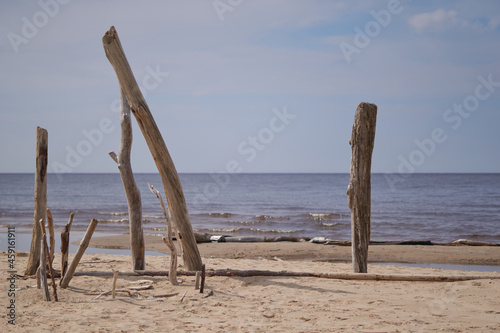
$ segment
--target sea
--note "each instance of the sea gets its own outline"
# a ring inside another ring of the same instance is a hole
[[[187,204],[192,226],[196,232],[227,236],[306,237],[323,237],[336,240],[350,240],[350,212],[347,202],[346,190],[349,182],[349,174],[235,174],[212,173],[208,174],[179,174]],[[500,243],[500,174],[372,174],[372,202],[371,239],[377,241],[427,240],[439,243],[445,243],[460,239]],[[71,212],[75,212],[72,231],[85,231],[92,217],[100,220],[95,233],[110,235],[128,233],[127,202],[119,174],[47,174],[47,206],[52,212],[56,230],[61,230],[67,222]],[[34,199],[34,174],[0,174],[0,226],[0,233],[7,226],[14,226],[17,233],[30,233],[33,225]],[[165,234],[166,226],[158,200],[149,190],[148,182],[163,192],[162,182],[159,174],[135,174],[135,180],[141,192],[143,212],[143,226],[145,234]]]

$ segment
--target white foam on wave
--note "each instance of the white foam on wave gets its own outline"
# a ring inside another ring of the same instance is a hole
[[[250,230],[252,231],[266,233],[292,233],[301,232],[304,230],[283,230],[269,229],[251,228]]]
[[[128,215],[128,212],[97,212],[97,214],[104,215],[120,216],[124,216]]]

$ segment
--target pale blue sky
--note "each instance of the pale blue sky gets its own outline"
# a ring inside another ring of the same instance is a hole
[[[355,109],[362,100],[378,104],[378,120],[373,165],[373,172],[500,172],[500,130],[500,1],[424,1],[214,0],[121,1],[42,0],[38,1],[0,1],[0,172],[33,172],[36,125],[49,131],[49,172],[117,172],[116,166],[106,153],[118,149],[120,137],[119,118],[114,106],[119,93],[115,74],[104,53],[101,38],[111,25],[115,26],[138,82],[145,88],[147,101],[161,131],[179,172],[224,172],[230,163],[242,172],[349,172],[350,154],[349,141]],[[140,130],[135,124],[132,163],[135,172],[157,172]]]

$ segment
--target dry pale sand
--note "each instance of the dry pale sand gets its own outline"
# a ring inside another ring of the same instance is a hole
[[[500,280],[492,279],[461,282],[413,282],[353,281],[296,277],[207,277],[205,294],[200,294],[194,287],[194,277],[179,276],[180,286],[172,286],[165,277],[118,277],[117,288],[123,288],[138,280],[148,279],[153,281],[153,289],[138,292],[133,296],[138,300],[128,300],[128,295],[118,294],[119,300],[109,301],[111,295],[95,300],[96,295],[112,288],[112,277],[75,276],[66,290],[58,289],[59,302],[44,302],[33,278],[17,279],[15,300],[16,312],[16,326],[8,325],[6,315],[0,323],[0,331],[31,332],[312,332],[489,332],[500,331]],[[288,243],[254,244],[200,244],[207,269],[258,269],[278,271],[313,272],[351,272],[351,264],[319,261],[301,261],[268,259],[264,258],[283,257],[295,247],[297,254],[307,252],[305,247],[314,244]],[[96,254],[84,256],[77,270],[93,271],[131,270],[130,256]],[[394,274],[470,275],[500,275],[500,273],[483,273],[402,267],[369,265],[369,273]],[[487,253],[496,260],[500,257],[496,247],[450,247],[446,257],[458,258],[461,254],[469,260],[481,258]],[[167,270],[169,256],[147,256],[147,270]],[[6,270],[7,255],[4,251],[0,256],[3,263],[1,270],[2,306],[8,306]],[[19,252],[15,262],[18,272],[23,272],[28,255]],[[321,252],[339,250],[344,252],[346,248],[315,245]],[[403,247],[393,247],[391,260],[400,257]],[[154,300],[156,294],[179,293],[175,296]],[[408,252],[425,251],[417,247],[408,247]],[[60,255],[56,255],[56,268],[59,268]],[[256,256],[262,259],[244,259]],[[235,246],[241,250],[234,254]],[[305,257],[311,258],[311,253],[306,253]]]

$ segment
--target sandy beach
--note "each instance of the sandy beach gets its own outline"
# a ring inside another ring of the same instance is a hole
[[[121,292],[113,302],[108,295],[95,299],[99,294],[112,288],[112,277],[75,276],[66,290],[58,289],[59,302],[44,302],[33,278],[17,278],[15,284],[16,326],[10,325],[5,315],[0,326],[0,331],[27,332],[154,332],[172,330],[179,332],[489,332],[500,330],[500,302],[498,295],[500,280],[493,279],[453,282],[352,281],[305,277],[207,277],[204,294],[194,289],[195,279],[190,276],[179,276],[180,286],[172,286],[166,277],[140,277],[118,276],[117,288],[121,289],[134,286],[133,282],[146,279],[151,281],[152,289],[131,292],[132,296]],[[303,243],[280,242],[276,243],[218,243],[198,244],[208,270],[226,269],[337,273],[351,273],[351,265],[341,261],[349,261],[349,247],[331,246]],[[499,265],[500,247],[371,246],[370,258],[376,261],[431,262],[442,263]],[[85,254],[77,271],[131,271],[130,257],[125,255]],[[500,273],[456,271],[438,269],[369,265],[369,273],[386,274],[453,275],[491,275],[500,277]],[[127,235],[103,238],[94,238],[91,246],[127,247],[121,244]],[[169,256],[147,256],[147,270],[167,270]],[[165,245],[151,235],[147,240],[148,250],[165,251]],[[27,253],[17,253],[15,265],[18,272],[22,272],[27,262]],[[5,264],[2,268],[2,289],[5,296],[9,288]],[[56,253],[55,268],[59,269],[60,256]],[[7,252],[1,252],[2,262],[7,262]],[[3,302],[8,306],[9,298],[2,296]],[[181,258],[179,270],[183,270]]]

